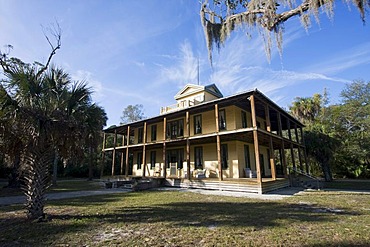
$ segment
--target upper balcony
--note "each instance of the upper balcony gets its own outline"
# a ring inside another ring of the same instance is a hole
[[[183,100],[175,104],[169,106],[161,107],[160,112],[161,115],[164,114],[173,112],[181,110],[185,108],[190,107],[201,103],[205,100],[200,101],[200,100],[193,99],[195,100]]]

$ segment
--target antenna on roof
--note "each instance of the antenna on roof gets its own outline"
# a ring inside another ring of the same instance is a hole
[[[199,60],[199,56],[198,54],[198,58],[197,71],[197,75],[198,85],[200,85],[200,71]]]

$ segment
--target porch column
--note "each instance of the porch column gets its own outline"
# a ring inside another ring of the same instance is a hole
[[[297,151],[298,149],[298,153],[299,165],[301,171],[304,171],[303,167],[303,163],[301,153],[301,149],[298,145]]]
[[[290,125],[290,121],[291,120],[287,119],[287,123],[288,133],[289,140],[292,141],[292,138]]]
[[[219,132],[219,118],[218,113],[219,109],[218,108],[218,104],[215,104],[215,115],[216,133],[216,137],[217,155],[218,164],[219,174],[219,180],[222,181],[223,179],[223,175],[221,159],[221,148]]]
[[[290,149],[292,162],[293,168],[296,168],[295,158],[293,145],[292,140],[293,142],[292,137],[291,130],[290,121],[291,120],[287,119],[288,137],[289,135],[290,145]]]
[[[296,168],[295,158],[293,145],[291,142],[290,147],[291,155],[293,168]]]
[[[277,112],[278,127],[278,135],[282,137],[282,125],[280,112]]]
[[[186,128],[187,133],[186,146],[186,154],[187,172],[187,177],[190,181],[191,176],[190,169],[190,139],[189,141],[190,135],[190,124],[189,117],[189,113],[187,110],[186,115]]]
[[[273,146],[273,142],[271,132],[271,124],[269,111],[269,107],[266,103],[265,105],[265,115],[267,127],[267,131],[269,132],[269,151],[270,161],[269,159],[271,170],[272,180],[276,180],[276,173],[275,156]]]
[[[260,159],[260,154],[258,138],[257,123],[255,107],[255,98],[253,94],[250,96],[251,110],[252,124],[253,130],[254,148],[255,154],[255,158],[257,174],[257,182],[260,184],[262,184],[261,168]]]
[[[166,177],[166,118],[164,118],[163,121],[164,125],[163,126],[163,175],[165,179]]]
[[[100,178],[102,178],[104,174],[104,170],[105,156],[105,150],[106,138],[106,134],[107,133],[103,132],[103,136],[102,151],[102,158],[101,165]]]
[[[304,145],[304,157],[306,169],[306,173],[310,174],[310,171],[307,157],[306,148],[305,144],[304,135],[302,127],[300,127],[301,137],[301,144]]]
[[[281,158],[282,166],[285,179],[288,175],[287,172],[287,168],[285,152],[285,144],[283,138],[281,140]],[[283,137],[282,128],[282,123],[281,116],[280,112],[277,112],[278,126],[278,132],[279,136]]]
[[[126,149],[126,158],[125,163],[126,167],[125,171],[125,175],[126,179],[128,177],[129,163],[129,153],[130,137],[130,126],[128,126],[127,131]]]
[[[295,122],[294,127],[296,139],[296,142],[299,143],[300,143],[300,141],[298,133],[297,125]]]
[[[116,153],[117,137],[117,132],[115,129],[114,136],[114,142],[113,153],[112,162],[112,166],[111,175],[114,176],[115,174],[114,175],[115,163]]]
[[[285,144],[283,139],[282,141],[282,164],[284,173],[284,177],[288,177],[287,166],[286,161],[285,148]]]
[[[123,171],[124,159],[124,152],[122,148],[121,158],[121,162],[120,167],[121,165],[120,170],[120,175],[123,175]],[[124,134],[122,137],[122,146],[124,146]]]
[[[147,176],[146,175],[147,166],[146,159],[146,135],[147,123],[145,122],[144,121],[143,137],[143,149],[142,154],[143,170],[143,177]],[[150,175],[149,173],[148,175]]]

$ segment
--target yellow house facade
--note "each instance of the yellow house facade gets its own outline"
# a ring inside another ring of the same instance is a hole
[[[215,180],[220,181],[229,180],[254,179],[257,184],[262,184],[263,180],[267,178],[271,181],[286,177],[288,165],[308,171],[303,138],[302,124],[269,99],[257,89],[224,97],[214,84],[206,86],[188,84],[175,95],[176,104],[161,108],[158,116],[104,130],[103,156],[112,154],[112,176],[117,175],[139,177],[156,177],[169,179],[196,180]],[[113,146],[107,146],[105,140],[107,135],[114,135],[114,141]],[[121,174],[115,174],[118,166]]]

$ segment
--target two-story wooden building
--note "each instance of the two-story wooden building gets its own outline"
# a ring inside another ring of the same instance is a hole
[[[169,185],[174,185],[192,187],[226,188],[244,191],[252,191],[262,193],[276,188],[288,186],[287,173],[287,165],[308,171],[303,138],[302,124],[256,89],[224,97],[214,84],[206,86],[188,84],[174,96],[177,103],[171,106],[160,108],[160,115],[139,121],[104,130],[103,156],[112,155],[112,175],[166,178]],[[114,136],[113,146],[106,146],[105,137],[109,134]],[[120,174],[114,173],[116,166],[120,166]]]

